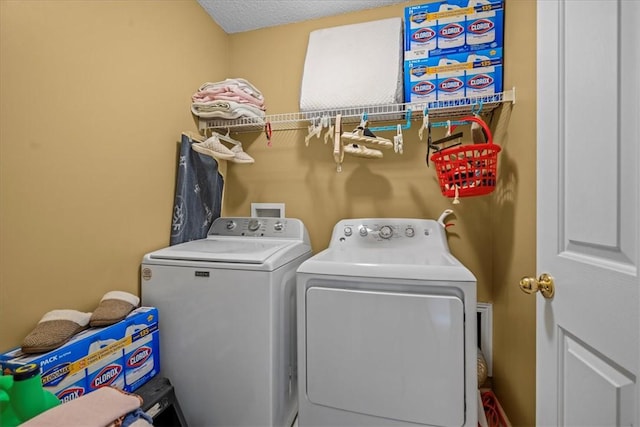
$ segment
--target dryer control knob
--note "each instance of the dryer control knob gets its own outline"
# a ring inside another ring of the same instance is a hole
[[[393,233],[392,227],[384,225],[386,226],[382,226],[379,231],[379,236],[384,239],[388,239],[392,237]]]
[[[227,230],[231,230],[235,229],[236,225],[237,224],[233,221],[228,221],[226,225]]]
[[[352,228],[350,227],[345,227],[344,232],[345,236],[349,237],[350,236],[352,235]]]
[[[249,231],[255,232],[256,231],[260,228],[260,224],[261,225],[259,221],[255,219],[253,219],[249,221],[248,226]]]
[[[407,227],[405,230],[405,235],[408,237],[414,237],[415,233],[415,230],[411,227]]]
[[[274,224],[274,229],[277,231],[282,231],[284,228],[284,224],[281,222],[279,221]]]
[[[359,230],[359,232],[360,236],[364,237],[368,235],[368,231],[366,227],[365,226],[361,226]]]

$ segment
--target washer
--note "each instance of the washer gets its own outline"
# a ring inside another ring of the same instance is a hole
[[[145,255],[142,264],[142,301],[144,305],[158,307],[159,313],[161,372],[174,384],[177,399],[190,426],[291,426],[297,411],[296,344],[296,268],[312,254],[307,230],[299,219],[234,217],[215,219],[206,238],[169,247]]]
[[[329,247],[303,263],[297,272],[299,397],[299,426],[463,426],[477,426],[477,387],[476,278],[449,252],[443,220],[397,219],[350,219],[338,222],[334,228]]]

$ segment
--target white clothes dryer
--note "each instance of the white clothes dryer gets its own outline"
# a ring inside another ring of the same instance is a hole
[[[302,263],[297,272],[298,312],[299,426],[477,426],[477,384],[476,279],[449,251],[443,221],[412,219],[349,219],[337,222],[328,248]]]
[[[288,218],[234,218],[217,218],[213,223],[206,238],[168,247],[145,255],[141,265],[143,305],[158,307],[159,321],[161,373],[171,381],[189,426],[259,426],[290,427],[297,413],[296,342],[296,268],[312,255],[308,232],[300,220]]]

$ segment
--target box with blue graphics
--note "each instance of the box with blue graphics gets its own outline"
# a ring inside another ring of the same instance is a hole
[[[131,312],[124,320],[110,326],[99,328],[91,328],[81,332],[64,345],[47,353],[35,354],[25,354],[17,348],[0,355],[0,367],[4,373],[9,373],[18,366],[36,362],[41,368],[43,388],[55,394],[62,402],[67,402],[104,386],[112,386],[131,393],[160,372],[158,316],[157,307],[140,307]]]
[[[488,49],[501,48],[504,42],[504,0],[447,0],[419,5],[410,6],[404,9],[405,32],[404,47],[404,60],[423,59],[434,56]]]
[[[503,91],[503,63],[502,48],[493,49],[453,54],[429,57],[431,58],[405,61],[405,101],[409,103],[422,102],[443,101],[492,95]]]

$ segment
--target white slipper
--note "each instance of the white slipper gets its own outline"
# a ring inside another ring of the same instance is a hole
[[[217,135],[215,135],[200,143],[192,143],[192,149],[202,154],[208,155],[217,159],[227,160],[235,158],[235,154],[223,144],[220,141]]]
[[[251,164],[256,162],[250,155],[243,151],[242,146],[239,144],[232,147],[230,151],[234,153],[234,158],[228,160],[236,163]]]

